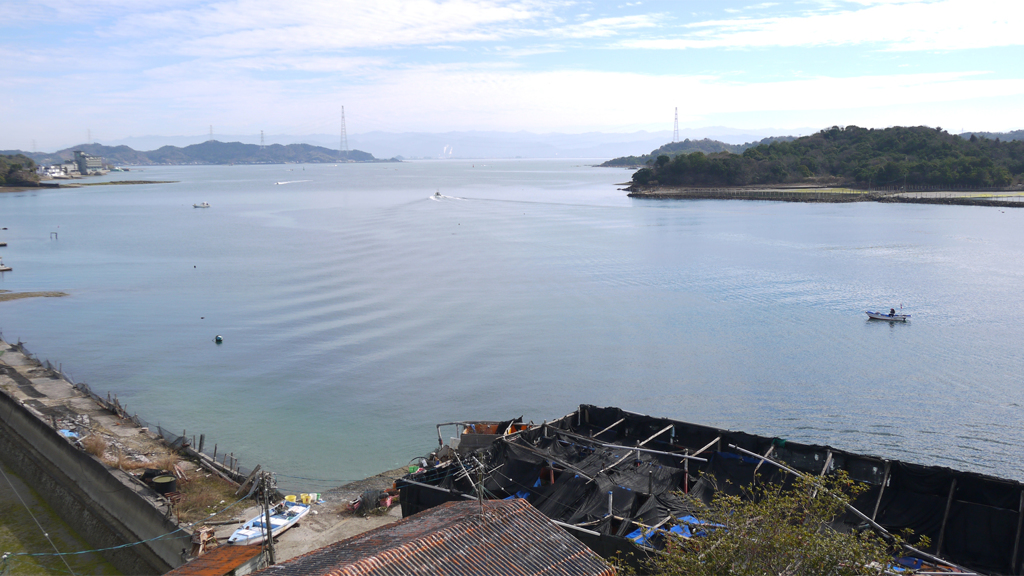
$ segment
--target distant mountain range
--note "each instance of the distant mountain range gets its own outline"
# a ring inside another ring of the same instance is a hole
[[[665,130],[656,132],[640,131],[625,133],[593,132],[576,134],[484,131],[456,131],[441,133],[413,132],[386,132],[348,133],[349,148],[368,151],[378,158],[404,157],[409,159],[432,158],[476,159],[493,158],[572,158],[605,159],[646,152],[672,140],[672,131]],[[679,137],[694,140],[709,138],[732,144],[738,144],[780,134],[811,134],[815,128],[739,130],[725,127],[681,128]],[[183,148],[210,140],[209,134],[184,136],[147,136],[102,140],[102,144],[112,147],[124,145],[136,150],[154,150],[169,145]],[[339,149],[339,136],[326,134],[286,135],[268,133],[263,140],[268,144],[309,144],[335,150]],[[220,141],[257,145],[261,143],[261,135],[257,134],[220,134],[213,137]]]
[[[180,148],[175,146],[165,146],[148,152],[138,151],[124,145],[113,147],[100,144],[83,144],[53,153],[33,153],[21,151],[0,151],[4,155],[24,154],[40,165],[58,164],[72,158],[75,150],[102,157],[106,164],[121,166],[150,165],[258,164],[301,163],[369,162],[384,161],[376,159],[372,154],[358,150],[350,150],[342,153],[337,150],[306,144],[272,145],[263,147],[256,145],[237,142],[221,142],[212,140]]]

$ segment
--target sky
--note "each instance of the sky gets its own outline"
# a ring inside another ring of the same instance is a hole
[[[1006,131],[1024,127],[1024,3],[1016,0],[805,0],[792,2],[676,1],[332,0],[3,0],[0,4],[0,149],[53,150],[70,144],[154,135],[230,134],[338,134],[344,105],[347,133],[485,131],[585,133],[671,130],[677,107],[680,129],[708,126],[786,131],[797,127],[925,125],[949,130]]]

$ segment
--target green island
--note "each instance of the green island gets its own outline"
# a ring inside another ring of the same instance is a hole
[[[827,187],[842,186],[865,190],[912,191],[967,189],[1005,189],[1021,186],[1024,169],[1024,141],[992,139],[973,135],[968,139],[948,133],[940,128],[918,127],[895,127],[883,129],[835,126],[809,136],[748,147],[740,154],[725,151],[706,154],[700,151],[672,155],[660,154],[632,176],[630,192],[654,191],[683,187]]]
[[[38,176],[35,172],[36,165],[34,161],[23,154],[4,155],[0,153],[0,187],[11,187],[36,186],[39,180]]]

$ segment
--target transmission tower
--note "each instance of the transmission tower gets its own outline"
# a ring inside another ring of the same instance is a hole
[[[87,144],[91,144],[92,142],[91,133],[91,129],[87,129]]]
[[[262,131],[261,129],[260,144],[260,148],[261,150],[265,148],[264,135],[263,129]]]
[[[341,108],[341,117],[340,140],[340,151],[343,158],[347,155],[348,148],[345,116],[344,109],[344,105]]]
[[[676,107],[675,110],[673,137],[672,142],[677,142],[679,138],[678,112],[678,107]]]
[[[213,132],[212,125],[209,125],[209,137],[208,141],[212,141],[213,139]]]

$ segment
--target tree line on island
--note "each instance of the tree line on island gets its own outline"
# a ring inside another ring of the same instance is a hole
[[[649,160],[632,177],[632,189],[663,187],[719,187],[802,184],[842,185],[872,188],[914,186],[1006,187],[1021,182],[1024,171],[1024,140],[992,139],[974,134],[967,138],[947,133],[940,128],[916,127],[897,127],[882,129],[834,126],[812,135],[789,140],[779,140],[748,147],[739,154],[725,151],[707,154],[701,151],[671,155],[663,153]]]

